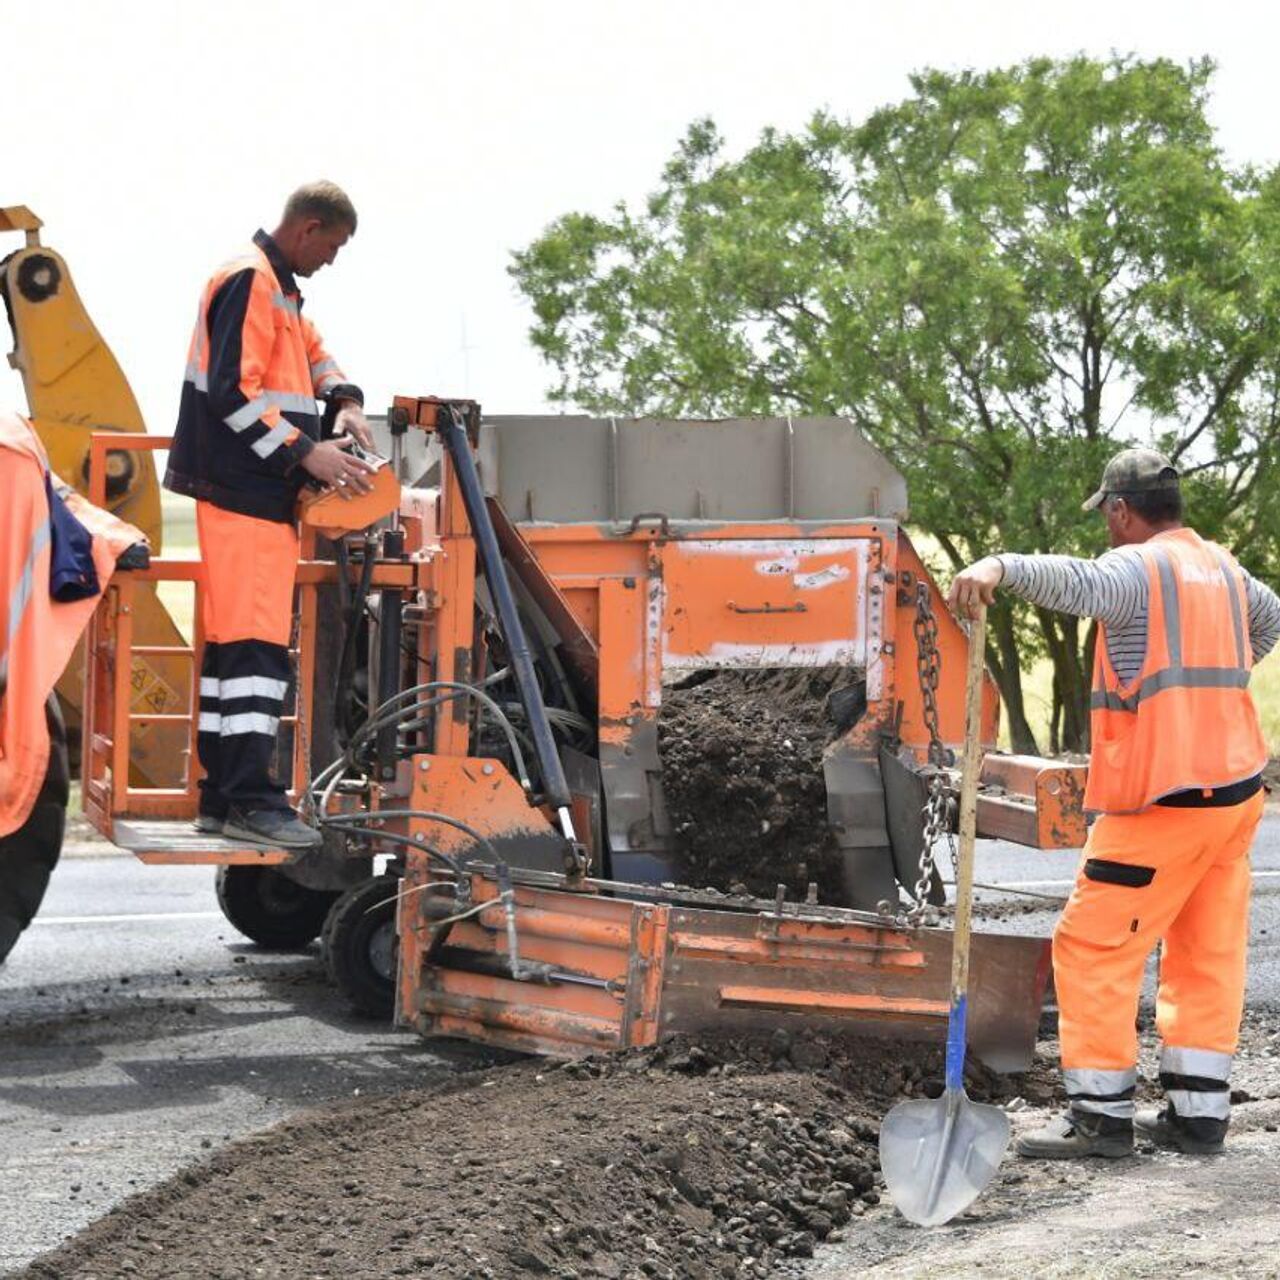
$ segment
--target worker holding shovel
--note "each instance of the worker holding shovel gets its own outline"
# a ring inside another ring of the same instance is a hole
[[[1076,883],[1054,934],[1053,954],[1063,1069],[1070,1110],[1065,1116],[1016,1143],[1019,1154],[1032,1158],[1121,1157],[1133,1151],[1134,1130],[1161,1146],[1196,1153],[1221,1151],[1230,1116],[1229,1076],[1243,1005],[1250,882],[1249,850],[1263,808],[1262,769],[1269,755],[1248,686],[1250,670],[1280,637],[1280,598],[1242,569],[1230,554],[1183,525],[1178,473],[1166,458],[1152,450],[1128,449],[1113,458],[1085,509],[1102,511],[1113,549],[1092,561],[1063,556],[1002,554],[981,560],[956,576],[949,602],[963,614],[1003,588],[1042,607],[1099,620],[1091,699],[1091,758],[1084,806],[1101,815],[1091,829]],[[1158,940],[1163,942],[1157,1009],[1165,1108],[1133,1114],[1138,1044],[1135,1023],[1145,961]]]

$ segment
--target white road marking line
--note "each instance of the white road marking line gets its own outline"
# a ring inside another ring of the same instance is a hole
[[[113,914],[70,916],[38,916],[32,921],[32,925],[69,925],[134,922],[167,920],[224,919],[223,914],[218,911],[202,911],[198,912],[169,912],[126,914]]]

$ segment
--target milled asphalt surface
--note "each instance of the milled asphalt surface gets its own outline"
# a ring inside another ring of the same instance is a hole
[[[126,856],[64,858],[54,876],[41,914],[0,969],[0,1273],[19,1266],[94,1220],[130,1194],[163,1180],[208,1151],[324,1100],[409,1087],[494,1060],[474,1046],[424,1041],[348,1013],[327,984],[316,946],[296,956],[262,953],[229,926],[217,908],[211,868],[145,867]]]
[[[217,910],[211,869],[191,867],[144,867],[125,855],[64,857],[39,918],[0,970],[0,1271],[20,1266],[101,1215],[129,1194],[155,1184],[221,1145],[323,1100],[420,1084],[494,1060],[473,1046],[431,1042],[349,1015],[326,984],[316,947],[297,955],[264,954],[240,937]],[[1254,852],[1255,888],[1249,1000],[1274,1005],[1280,996],[1280,813],[1265,817]],[[1038,852],[992,842],[980,842],[977,879],[1065,896],[1074,873],[1076,854]],[[1048,933],[1056,909],[1023,910],[1030,900],[980,889],[979,900],[1015,906],[978,926],[993,931]]]

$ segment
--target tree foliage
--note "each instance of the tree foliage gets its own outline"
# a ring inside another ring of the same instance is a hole
[[[1280,452],[1279,177],[1226,164],[1206,116],[1212,64],[1077,57],[979,73],[926,71],[911,77],[911,96],[855,124],[821,113],[796,135],[767,130],[743,156],[731,157],[710,120],[693,124],[642,208],[619,205],[606,217],[570,212],[514,258],[512,273],[535,310],[533,341],[557,372],[553,397],[594,412],[683,415],[812,413],[850,416],[907,476],[913,516],[956,567],[993,550],[1094,554],[1104,542],[1101,524],[1078,509],[1110,454],[1129,443],[1155,441],[1182,467],[1195,526],[1229,544],[1256,572],[1276,568],[1280,505],[1266,501]],[[1090,635],[1073,619],[1007,604],[994,611],[990,660],[1006,701],[1016,747],[1035,747],[1024,713],[1019,669],[1038,651],[1054,660],[1054,748],[1085,744]]]

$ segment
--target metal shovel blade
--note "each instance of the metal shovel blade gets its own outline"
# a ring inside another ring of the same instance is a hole
[[[1010,1143],[1011,1127],[1007,1113],[995,1106],[971,1102],[962,1088],[946,1090],[938,1099],[905,1101],[892,1108],[882,1122],[879,1139],[881,1170],[896,1207],[908,1220],[924,1227],[945,1223],[968,1207],[991,1181]]]

